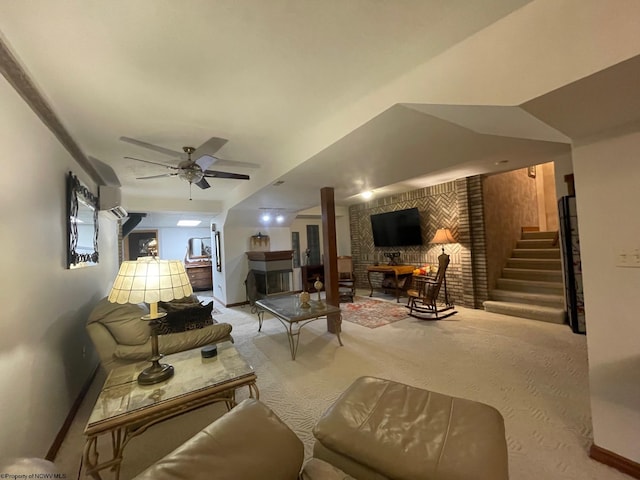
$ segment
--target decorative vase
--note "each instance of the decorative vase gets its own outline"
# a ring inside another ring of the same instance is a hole
[[[299,294],[300,307],[303,308],[310,308],[310,304],[308,303],[310,299],[310,295],[309,292],[304,291]]]
[[[323,287],[323,283],[321,282],[319,277],[317,277],[317,278],[313,285],[316,290],[318,294],[318,302],[321,302],[321,290]]]

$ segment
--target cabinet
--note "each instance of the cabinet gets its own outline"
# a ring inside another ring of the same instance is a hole
[[[213,290],[212,266],[211,262],[195,262],[190,265],[185,265],[186,272],[194,291],[201,290]]]
[[[321,263],[320,265],[306,265],[301,267],[302,283],[302,289],[310,293],[317,291],[313,285],[319,276],[321,282],[324,284],[324,267]],[[324,287],[323,285],[322,291],[324,291]]]

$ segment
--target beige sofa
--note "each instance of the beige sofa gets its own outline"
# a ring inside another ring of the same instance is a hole
[[[148,313],[147,305],[123,304],[110,303],[106,297],[99,301],[90,314],[86,325],[87,331],[98,353],[102,366],[108,371],[123,365],[146,360],[151,356],[150,325],[140,318]],[[200,347],[205,345],[229,340],[233,341],[231,335],[232,325],[225,323],[215,323],[204,327],[159,336],[159,351],[163,354],[169,354]],[[196,297],[195,304],[199,303]]]
[[[313,458],[303,465],[304,451],[302,442],[265,404],[253,399],[246,400],[211,424],[187,442],[139,475],[135,480],[229,480],[233,479],[252,480],[336,480],[508,480],[507,450],[503,418],[495,408],[478,402],[453,397],[374,377],[361,377],[354,382],[325,413],[317,423],[313,431],[316,441]]]

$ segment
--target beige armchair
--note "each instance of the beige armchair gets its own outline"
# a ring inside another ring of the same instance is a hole
[[[100,358],[102,366],[108,371],[126,364],[148,360],[151,354],[150,325],[140,318],[148,313],[147,307],[142,305],[110,303],[105,296],[94,308],[89,316],[86,328]],[[232,325],[225,323],[215,323],[201,328],[158,336],[160,353],[170,354],[228,340],[233,341],[231,335]]]

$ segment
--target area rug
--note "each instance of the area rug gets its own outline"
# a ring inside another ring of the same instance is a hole
[[[408,317],[408,310],[404,303],[377,300],[367,297],[355,296],[353,303],[341,303],[340,307],[342,311],[342,319],[356,324],[370,328],[376,328],[382,326],[404,319]]]

